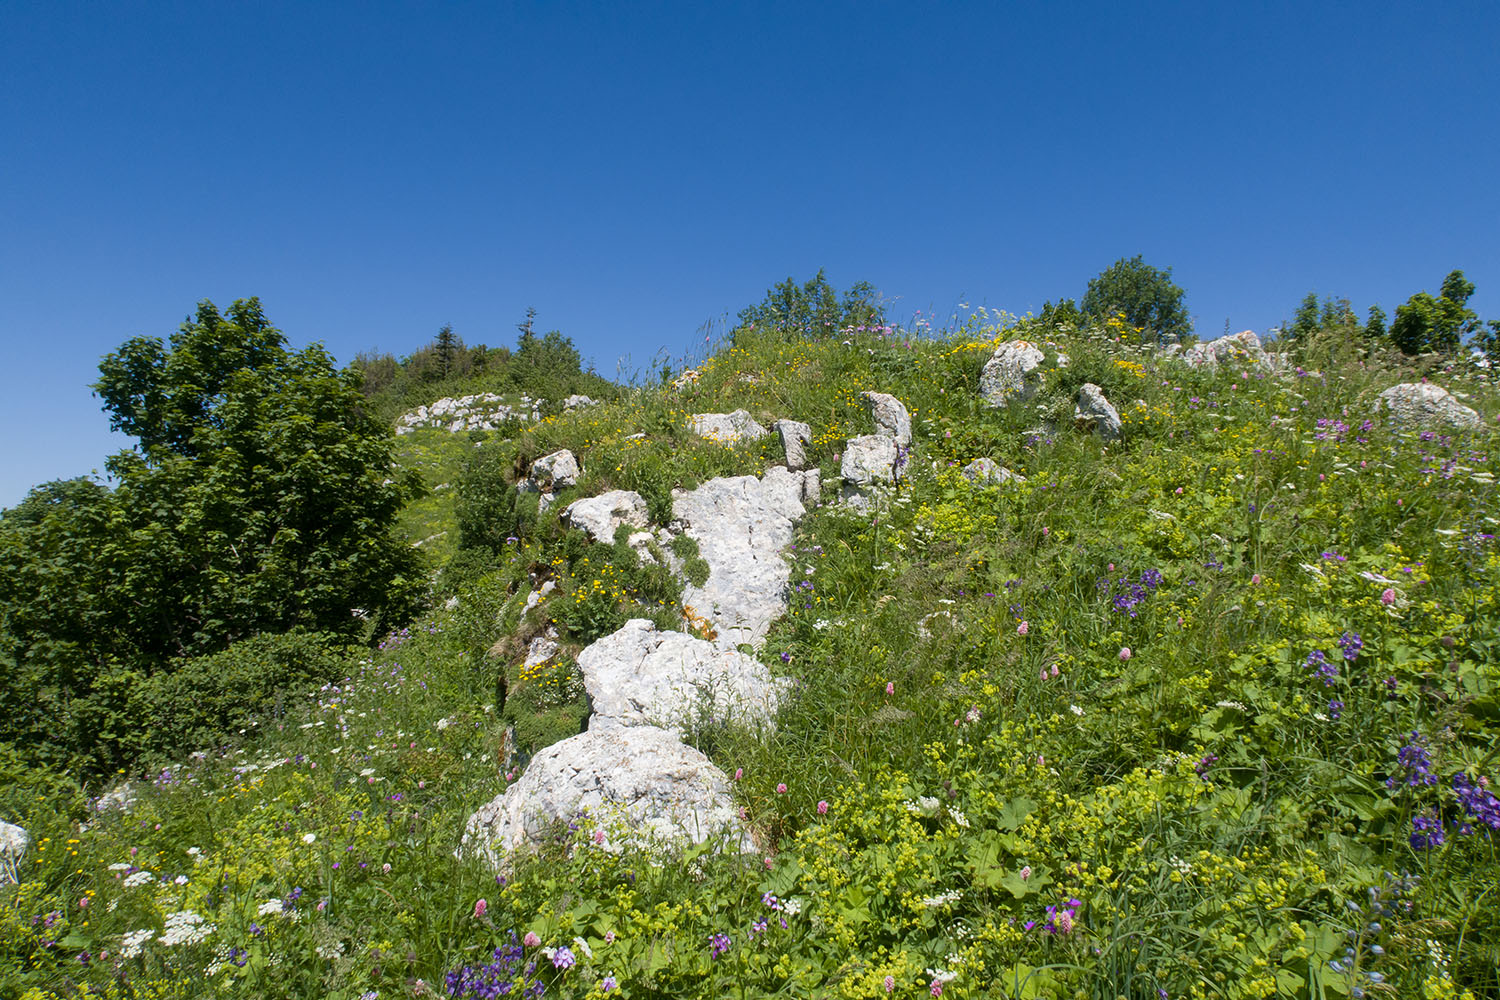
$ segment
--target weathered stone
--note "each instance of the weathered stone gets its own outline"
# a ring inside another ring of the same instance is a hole
[[[1103,440],[1112,441],[1119,440],[1123,433],[1123,423],[1115,407],[1108,401],[1100,387],[1092,383],[1084,383],[1078,394],[1074,414],[1075,424],[1080,430],[1091,431]]]
[[[911,422],[909,412],[903,403],[893,395],[868,391],[860,396],[876,425],[876,433],[893,438],[899,447],[906,448],[910,446],[912,439]]]
[[[546,663],[556,658],[562,650],[557,640],[557,633],[555,628],[549,627],[543,634],[533,638],[529,644],[524,663],[525,667],[535,667]]]
[[[723,839],[732,851],[755,852],[755,843],[739,819],[727,777],[700,752],[683,744],[674,733],[652,726],[617,726],[590,730],[537,752],[514,785],[470,816],[459,852],[482,858],[494,868],[503,870],[508,853],[536,843],[550,831],[587,813],[602,821],[617,820],[624,831],[609,841],[609,847],[695,844]]]
[[[16,868],[30,845],[30,837],[26,830],[16,825],[0,821],[0,884],[16,882]]]
[[[1041,374],[1038,370],[1045,360],[1045,353],[1035,344],[1021,339],[1000,345],[983,368],[980,378],[979,388],[981,397],[989,406],[1003,406],[1014,397],[1026,402],[1034,397],[1041,384]]]
[[[988,457],[981,457],[970,463],[961,470],[961,474],[970,482],[983,483],[1003,483],[1011,481],[1025,482],[1025,478],[1004,467],[1000,466]]]
[[[730,649],[745,641],[758,646],[764,639],[772,621],[785,611],[789,572],[781,551],[792,543],[794,523],[806,514],[800,500],[806,480],[779,466],[768,470],[763,481],[750,476],[712,479],[692,491],[673,491],[673,512],[676,526],[697,543],[700,557],[708,563],[710,573],[703,585],[684,584],[683,602],[716,624],[719,645]]]
[[[805,468],[807,464],[806,447],[811,441],[811,429],[808,424],[788,419],[779,419],[773,426],[779,435],[784,449],[787,468],[791,470],[797,470]]]
[[[565,410],[571,410],[599,405],[599,401],[592,399],[586,395],[578,394],[568,396],[563,401],[563,406]]]
[[[719,413],[694,414],[690,418],[691,429],[700,436],[720,443],[731,444],[744,440],[758,439],[768,433],[766,429],[756,422],[746,410],[740,409],[727,414]]]
[[[541,492],[551,492],[576,485],[580,474],[580,468],[574,455],[569,449],[563,449],[538,459],[531,464],[530,479]]]
[[[1395,424],[1431,425],[1440,424],[1456,429],[1476,429],[1483,424],[1478,413],[1462,403],[1446,390],[1430,383],[1401,383],[1380,393],[1377,405],[1388,411],[1390,421]]]
[[[767,668],[754,658],[683,633],[659,630],[649,619],[632,619],[621,629],[594,642],[577,657],[593,710],[590,727],[653,725],[685,735],[695,722],[737,722],[759,727],[773,724],[781,684],[773,681]]]
[[[1181,352],[1180,358],[1193,367],[1216,367],[1221,364],[1249,364],[1271,367],[1272,361],[1265,351],[1257,335],[1252,331],[1247,330],[1239,333],[1196,344]]]
[[[639,494],[632,491],[616,490],[596,496],[575,501],[564,510],[563,520],[571,526],[584,530],[597,542],[612,543],[617,528],[622,525],[638,528],[648,527],[649,517],[646,501]]]
[[[867,435],[848,439],[841,462],[841,474],[847,483],[858,486],[895,482],[904,476],[904,463],[898,464],[900,457],[896,440],[886,435]]]
[[[96,812],[103,813],[114,811],[127,812],[133,808],[137,800],[137,793],[135,788],[129,781],[123,781],[105,792],[94,802],[93,807]]]
[[[556,582],[550,579],[543,582],[540,587],[531,591],[527,596],[522,613],[523,617],[531,612],[545,598],[556,589]]]

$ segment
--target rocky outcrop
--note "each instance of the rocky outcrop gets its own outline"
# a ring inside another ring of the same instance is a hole
[[[569,449],[563,449],[538,459],[532,463],[530,470],[530,479],[541,492],[551,492],[576,485],[581,472],[577,459]]]
[[[1180,353],[1179,357],[1193,367],[1216,367],[1222,364],[1252,364],[1270,367],[1273,363],[1255,333],[1249,330],[1210,341],[1197,343]]]
[[[0,884],[19,881],[16,877],[16,869],[30,845],[30,837],[26,830],[16,825],[0,821]]]
[[[993,407],[1003,406],[1013,398],[1026,402],[1034,397],[1042,384],[1040,368],[1045,360],[1045,353],[1034,343],[1022,339],[1001,344],[986,363],[980,376],[979,391],[986,404]]]
[[[644,498],[632,491],[617,490],[575,501],[563,511],[563,522],[586,531],[595,542],[612,543],[617,529],[622,525],[643,529],[648,526],[648,510]]]
[[[807,467],[806,447],[811,441],[811,429],[808,424],[788,419],[779,419],[772,425],[780,437],[786,459],[786,465],[789,470],[801,470]]]
[[[739,817],[726,776],[699,751],[683,744],[674,733],[652,726],[613,726],[584,732],[538,752],[513,786],[471,815],[459,851],[482,858],[495,868],[504,868],[504,855],[540,840],[550,831],[587,814],[601,821],[617,820],[623,832],[607,841],[610,847],[695,844],[722,839],[732,849],[751,853],[757,848]]]
[[[1123,423],[1116,409],[1108,400],[1099,386],[1092,383],[1085,383],[1078,393],[1074,414],[1075,426],[1080,430],[1093,433],[1106,442],[1119,440],[1123,434]]]
[[[719,413],[694,414],[689,419],[691,429],[700,436],[724,444],[733,444],[743,440],[755,440],[768,433],[766,429],[755,421],[747,410],[739,409],[727,414]]]
[[[808,478],[776,466],[762,480],[751,476],[713,479],[692,491],[673,491],[674,530],[692,538],[711,572],[701,587],[690,582],[684,585],[683,602],[716,624],[719,645],[732,649],[740,643],[761,644],[773,620],[785,611],[790,571],[781,553],[792,541],[794,524],[804,516],[803,494]]]
[[[1427,383],[1401,383],[1380,393],[1377,405],[1385,409],[1392,423],[1398,425],[1441,425],[1456,429],[1476,429],[1483,424],[1478,413],[1458,400],[1449,392],[1439,386]]]
[[[578,656],[578,663],[593,708],[590,729],[623,726],[652,725],[685,735],[695,722],[740,723],[761,727],[773,724],[780,688],[763,664],[749,656],[682,633],[660,630],[649,619],[633,619],[618,631],[593,643]]]
[[[444,398],[403,414],[397,421],[396,434],[407,434],[419,428],[434,427],[456,432],[467,430],[496,430],[508,420],[534,421],[540,418],[539,402],[523,395],[519,406],[514,407],[504,402],[505,397],[491,393],[484,393],[467,396]]]
[[[910,416],[904,404],[894,396],[889,394],[867,391],[860,396],[876,425],[876,434],[893,438],[899,447],[907,448],[911,445],[912,437]]]
[[[970,463],[961,470],[961,474],[968,480],[975,483],[1005,483],[1010,481],[1025,482],[1025,477],[1019,475],[1004,467],[1000,466],[988,457],[981,457]]]
[[[564,410],[571,410],[599,405],[600,401],[594,400],[586,395],[576,394],[565,398],[562,403]]]

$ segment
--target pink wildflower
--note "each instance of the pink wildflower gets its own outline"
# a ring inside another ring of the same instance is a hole
[[[1019,872],[1020,878],[1024,881],[1030,878],[1032,873],[1032,870],[1030,866],[1024,866]]]
[[[527,947],[536,947],[540,945],[541,941],[537,934],[529,931],[525,936],[522,943]]]
[[[819,815],[826,815],[828,811],[828,804],[826,800],[820,800],[817,804],[817,811]]]
[[[1039,671],[1039,679],[1046,680],[1048,676],[1048,672],[1046,667],[1042,667]]]
[[[1119,653],[1119,659],[1122,661],[1127,661],[1132,657],[1132,652],[1129,647],[1122,647]]]
[[[1381,595],[1381,603],[1388,606],[1393,604],[1397,598],[1393,588],[1386,588]]]
[[[890,696],[894,694],[894,681],[888,681],[885,690],[886,695]]]
[[[935,998],[941,996],[943,991],[942,984],[938,979],[934,978],[931,982],[930,989],[930,995]]]
[[[893,992],[895,987],[895,981],[893,975],[887,975],[884,979],[884,987],[886,992],[889,993]]]
[[[1252,576],[1251,582],[1252,586],[1258,586],[1261,582],[1262,578],[1258,573]]]
[[[776,790],[777,794],[787,794],[787,787],[785,783],[778,783]]]
[[[1051,677],[1055,678],[1058,677],[1060,672],[1059,667],[1055,662],[1051,668],[1050,673]]]
[[[485,914],[487,910],[487,899],[481,898],[476,901],[474,908],[474,918],[482,918]]]
[[[1045,525],[1042,529],[1042,535],[1046,536],[1050,535],[1050,528]],[[939,988],[940,993],[940,984],[936,984]]]
[[[1016,631],[1018,635],[1024,636],[1029,633],[1029,621],[1023,620],[1018,625]]]
[[[742,779],[743,775],[743,768],[737,768],[734,776],[734,780],[738,781]]]

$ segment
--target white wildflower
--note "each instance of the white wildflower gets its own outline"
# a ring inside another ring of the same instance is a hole
[[[969,824],[965,815],[962,811],[949,807],[949,814],[955,824],[962,828],[968,828]]]
[[[151,939],[155,933],[154,929],[148,928],[128,932],[122,936],[121,951],[121,957],[128,959],[138,957],[145,943]]]
[[[1080,716],[1084,715],[1084,710],[1079,706],[1075,704],[1069,705],[1069,710],[1076,716]]]
[[[309,832],[302,837],[303,844],[312,845],[316,840],[316,834]]]
[[[340,956],[344,953],[345,947],[343,941],[338,941],[331,944],[321,945],[316,948],[316,952],[319,957],[330,960]]]
[[[166,915],[163,935],[158,939],[161,943],[170,947],[180,944],[192,945],[204,940],[216,930],[216,926],[205,921],[204,917],[193,911],[185,910]]]
[[[128,875],[124,880],[123,884],[127,887],[133,888],[156,882],[156,877],[151,871],[141,870]]]

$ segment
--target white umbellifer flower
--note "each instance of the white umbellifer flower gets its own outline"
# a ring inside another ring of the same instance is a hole
[[[950,807],[948,811],[954,823],[961,828],[968,828],[969,824],[965,815],[962,811]]]
[[[344,953],[345,947],[344,942],[340,941],[329,945],[321,945],[317,947],[316,952],[319,957],[330,960],[339,957]]]
[[[936,896],[925,898],[921,901],[924,906],[931,908],[945,905],[959,900],[962,896],[962,890],[950,890]]]
[[[937,982],[946,984],[956,978],[957,973],[939,968],[930,968],[926,970],[928,975]]]
[[[1078,705],[1070,705],[1070,711],[1077,716],[1081,716],[1084,714],[1084,710]]]
[[[440,719],[435,723],[435,727],[439,730],[445,730],[452,724],[450,719],[445,717]]]
[[[316,840],[316,834],[309,832],[302,837],[303,844],[312,845]]]
[[[108,870],[113,871],[125,871],[132,867],[130,864],[121,862],[122,863],[115,863],[108,866]]]
[[[794,916],[800,913],[803,905],[801,900],[796,898],[784,901],[783,906],[783,911],[790,916]]]
[[[367,768],[360,771],[359,774],[360,777],[368,777],[374,775],[375,771],[373,768]]]
[[[205,939],[216,930],[216,925],[206,922],[202,916],[190,910],[185,910],[169,914],[165,917],[163,934],[158,940],[169,947],[179,944],[195,944]]]
[[[152,928],[130,931],[122,936],[121,957],[129,959],[140,955],[143,945],[156,934]]]
[[[128,875],[124,880],[123,884],[127,887],[136,887],[156,882],[156,877],[151,871],[141,870]]]
[[[919,796],[917,804],[922,809],[928,811],[934,811],[938,809],[940,804],[936,797],[926,796]]]
[[[275,914],[280,914],[283,910],[283,904],[281,900],[276,899],[266,901],[261,904],[258,910],[258,914],[262,916],[267,916]]]
[[[178,875],[172,881],[179,886],[188,884],[189,879],[184,875]]]

